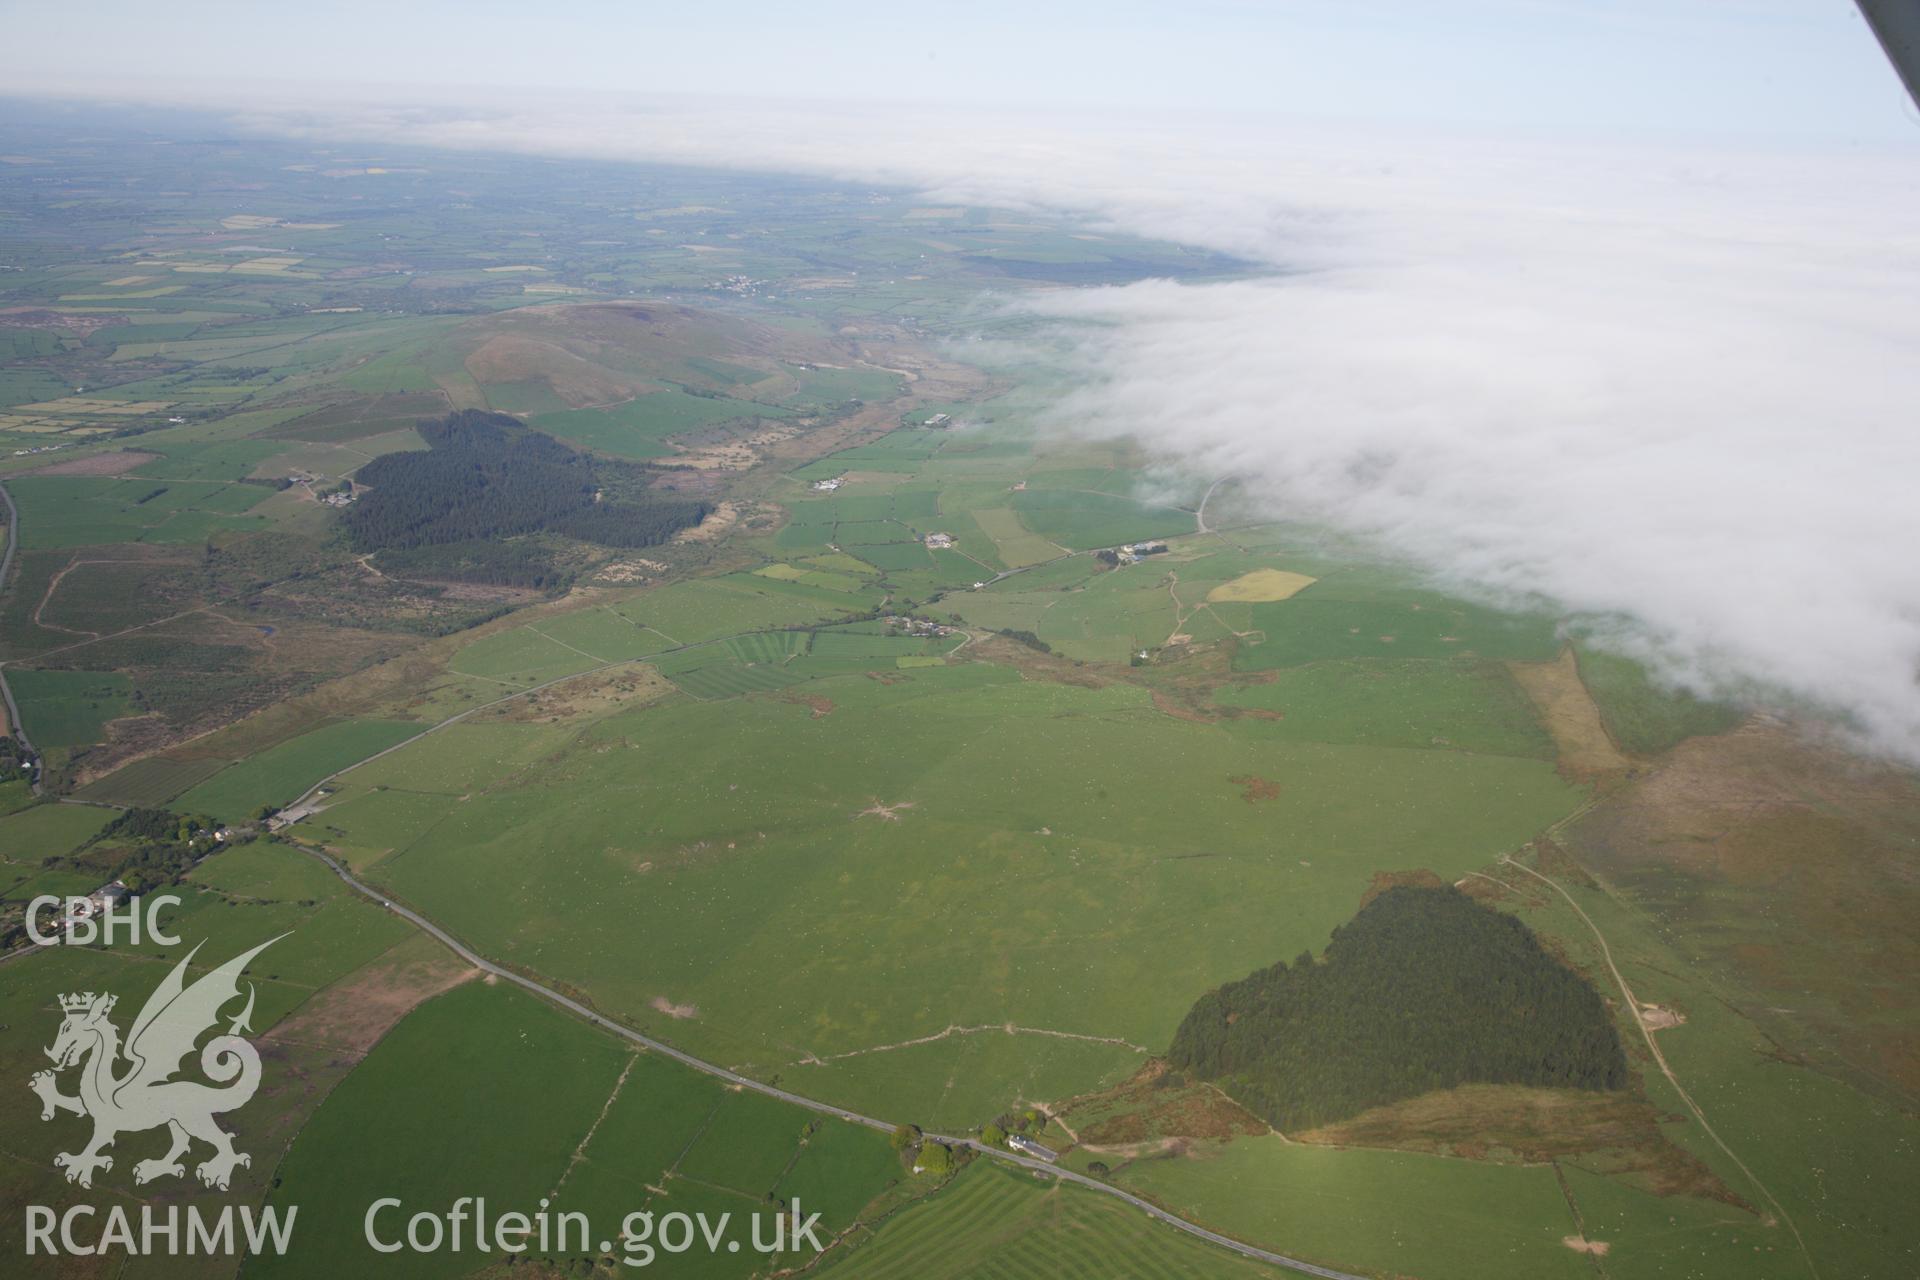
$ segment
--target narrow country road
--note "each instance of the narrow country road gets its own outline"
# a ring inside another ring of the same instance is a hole
[[[628,1027],[547,986],[484,959],[425,916],[392,900],[355,878],[342,863],[317,849],[294,846],[323,864],[348,887],[424,931],[475,968],[516,985],[632,1043],[723,1081],[825,1115],[832,1116],[890,1134],[895,1125],[758,1081],[702,1059]],[[1366,1280],[1360,1276],[1317,1265],[1249,1245],[1185,1220],[1127,1191],[1072,1170],[989,1146],[972,1139],[927,1133],[933,1140],[969,1148],[983,1155],[1120,1199],[1159,1221],[1242,1256],[1329,1280]]]
[[[11,497],[4,484],[0,484],[0,504],[5,505],[7,520],[7,535],[4,548],[0,553],[0,595],[4,595],[5,588],[19,539],[19,524],[17,510]],[[11,689],[6,679],[4,662],[0,662],[0,700],[4,701],[8,722],[12,735],[31,754],[33,750]],[[41,770],[36,760],[31,770],[31,787],[36,794],[41,790]]]
[[[627,1041],[727,1083],[813,1111],[891,1134],[895,1124],[842,1108],[759,1081],[707,1061],[608,1018],[575,999],[480,956],[433,921],[358,880],[342,863],[322,851],[297,844],[291,846],[322,863],[349,888],[433,937],[460,958],[485,973],[510,982]],[[1244,1257],[1328,1280],[1368,1280],[1362,1276],[1325,1267],[1241,1242],[1178,1216],[1126,1190],[1075,1171],[984,1144],[974,1139],[933,1133],[927,1137],[1124,1201],[1156,1220]],[[617,666],[643,663],[694,645],[678,645],[643,658],[602,662],[599,666],[518,690],[445,719],[402,741],[327,775],[283,811],[297,815],[329,782],[477,713],[556,685]],[[4,585],[18,537],[17,515],[11,497],[0,484],[0,499],[7,507],[9,537],[0,559],[0,589]],[[26,738],[0,662],[0,687],[16,737],[26,744]],[[992,575],[993,582],[1039,566],[1025,566]]]
[[[1214,532],[1207,524],[1205,514],[1207,505],[1216,490],[1230,478],[1224,475],[1214,480],[1206,491],[1195,513],[1196,517],[1196,533],[1203,534]]]

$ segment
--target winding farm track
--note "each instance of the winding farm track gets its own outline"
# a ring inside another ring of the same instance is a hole
[[[1606,965],[1656,1065],[1705,1133],[1760,1193],[1792,1234],[1810,1273],[1817,1279],[1820,1273],[1813,1257],[1797,1227],[1773,1193],[1719,1135],[1670,1067],[1641,1011],[1641,1005],[1618,968],[1606,939],[1591,917],[1559,882],[1509,856],[1501,856],[1500,862],[1544,882],[1561,896],[1591,931]]]
[[[19,540],[19,521],[14,501],[4,485],[0,483],[0,503],[5,506],[7,518],[7,535],[4,548],[0,553],[0,595],[4,595],[5,587]],[[5,677],[5,663],[0,661],[0,700],[4,701],[8,723],[12,735],[30,754],[33,749],[27,734],[11,689]],[[33,769],[32,788],[36,794],[41,790],[41,771],[36,761]]]
[[[1213,495],[1230,477],[1223,475],[1213,481],[1205,493],[1195,512],[1196,522],[1196,533],[1203,534],[1216,531],[1210,528],[1207,523],[1205,514],[1207,505]]]
[[[324,852],[303,846],[294,846],[326,866],[345,885],[433,937],[460,958],[485,973],[514,984],[627,1041],[727,1083],[819,1113],[891,1134],[895,1124],[842,1108],[744,1076],[619,1023],[551,987],[485,959],[427,917],[396,902],[355,878],[343,864]],[[1116,1198],[1168,1225],[1248,1258],[1329,1280],[1367,1280],[1358,1276],[1259,1248],[1202,1227],[1125,1190],[1069,1169],[986,1145],[970,1138],[928,1133],[931,1138],[950,1145],[965,1147],[985,1156]]]

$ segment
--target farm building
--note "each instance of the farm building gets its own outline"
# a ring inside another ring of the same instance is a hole
[[[925,535],[925,545],[931,549],[944,549],[952,547],[954,540],[953,535],[943,532],[935,532]]]
[[[1019,1152],[1049,1162],[1057,1160],[1057,1152],[1023,1135],[1015,1134],[1008,1137],[1009,1145]]]
[[[65,919],[69,925],[78,921],[96,917],[109,908],[126,902],[131,895],[122,881],[116,880],[103,886],[84,898],[69,900],[70,908]]]

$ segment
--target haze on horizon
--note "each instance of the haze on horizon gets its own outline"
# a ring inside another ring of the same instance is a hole
[[[215,107],[237,126],[342,146],[394,143],[812,173],[920,188],[944,200],[1055,207],[1103,224],[1232,252],[1274,270],[1263,278],[1193,287],[1159,282],[1059,294],[1029,304],[1071,338],[1083,385],[1056,413],[1062,429],[1136,434],[1167,465],[1238,478],[1264,512],[1322,519],[1410,560],[1452,586],[1578,613],[1691,688],[1774,692],[1839,713],[1883,750],[1920,762],[1920,579],[1909,563],[1920,529],[1910,491],[1920,448],[1905,419],[1920,396],[1920,123],[1852,6],[1804,1],[1625,5],[1519,0],[1463,6],[1215,3],[1191,10],[1063,5],[1042,15],[1000,4],[909,9],[860,4],[634,13],[611,6],[348,8],[330,23],[219,3],[160,11],[116,1],[75,11],[11,8],[1,70],[18,92]]]
[[[1066,108],[1265,114],[1413,129],[1474,129],[1548,137],[1741,138],[1760,145],[1912,142],[1920,124],[1864,23],[1847,0],[1487,0],[1440,6],[1405,0],[1357,6],[1333,0],[1209,0],[1183,5],[1075,0],[1039,6],[1002,0],[908,4],[835,0],[800,6],[757,0],[722,7],[577,0],[532,8],[490,0],[395,5],[343,0],[318,13],[215,0],[156,6],[121,0],[55,7],[7,1],[0,10],[9,38],[0,52],[0,80],[18,94],[60,90],[95,97],[168,88],[239,102],[245,93],[303,91],[317,101],[446,92],[478,102],[543,91],[673,94],[1040,110]]]

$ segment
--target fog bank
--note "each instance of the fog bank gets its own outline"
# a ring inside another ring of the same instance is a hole
[[[1054,415],[1063,429],[1136,435],[1158,456],[1210,477],[1232,473],[1265,509],[1369,536],[1452,583],[1544,597],[1566,610],[1631,617],[1629,643],[1658,656],[1662,671],[1706,690],[1761,683],[1842,713],[1882,749],[1920,763],[1920,506],[1912,495],[1920,469],[1920,180],[1920,146],[1891,152],[1650,151],[1490,139],[1379,136],[1226,121],[1069,119],[645,101],[552,99],[508,109],[254,104],[245,125],[284,134],[802,172],[923,189],[933,201],[1052,207],[1104,225],[1235,253],[1273,269],[1267,278],[1197,286],[1161,282],[1047,294],[1021,303],[1073,330],[1085,384]]]

